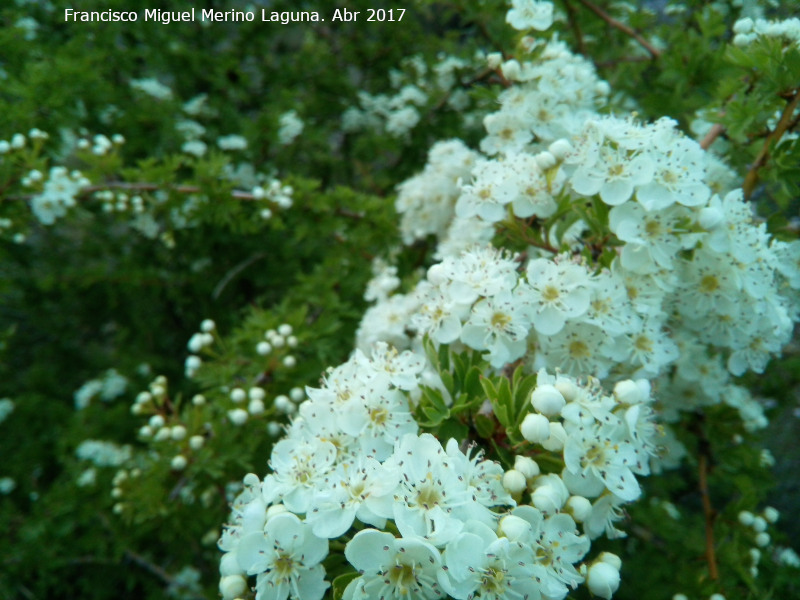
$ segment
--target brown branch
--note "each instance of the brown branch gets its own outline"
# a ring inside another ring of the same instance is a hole
[[[769,157],[770,146],[779,142],[784,133],[790,130],[792,126],[797,124],[797,120],[793,120],[794,114],[800,104],[800,88],[796,88],[788,103],[784,109],[780,119],[774,130],[768,135],[760,151],[747,174],[744,181],[743,186],[744,195],[746,199],[750,198],[759,179],[758,170],[765,165]]]
[[[702,501],[705,524],[706,550],[706,557],[709,567],[709,572],[711,580],[717,580],[719,576],[716,559],[713,529],[713,523],[715,515],[711,502],[708,487],[707,475],[708,471],[708,460],[706,454],[701,452],[699,459],[699,485]]]
[[[578,0],[580,3],[593,12],[612,27],[615,28],[636,40],[642,47],[646,49],[653,59],[659,58],[662,53],[633,29],[629,26],[617,20],[612,17],[602,9],[588,0]]]
[[[700,146],[706,151],[713,143],[725,130],[721,124],[718,123],[713,125],[701,141]]]
[[[568,22],[575,36],[578,52],[584,56],[586,53],[586,48],[585,43],[581,29],[576,17],[577,12],[575,8],[571,3],[570,0],[563,0],[563,3],[567,12]]]

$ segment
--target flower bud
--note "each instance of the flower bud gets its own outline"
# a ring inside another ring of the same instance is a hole
[[[149,426],[153,429],[158,429],[164,426],[165,420],[163,416],[158,414],[152,416],[149,420]]]
[[[248,418],[248,412],[242,409],[237,408],[228,412],[228,417],[231,422],[235,425],[240,426],[246,422]]]
[[[565,398],[555,386],[549,384],[545,384],[537,387],[531,395],[531,403],[536,410],[544,415],[551,416],[559,414],[566,403]]]
[[[547,151],[543,151],[536,155],[535,159],[538,165],[543,171],[547,170],[551,168],[557,164],[557,160],[551,153]]]
[[[200,435],[194,435],[189,440],[189,445],[191,449],[196,451],[202,448],[206,439]]]
[[[234,600],[246,592],[247,588],[247,584],[245,578],[240,575],[231,575],[220,578],[219,590],[224,600]]]
[[[607,562],[599,561],[592,564],[589,569],[586,580],[589,589],[591,593],[604,599],[609,600],[619,587],[620,581],[620,577],[619,570]]]
[[[254,387],[249,389],[248,395],[251,400],[263,400],[266,394],[263,388],[259,387]]]
[[[521,66],[519,62],[513,59],[512,59],[502,64],[501,68],[503,75],[506,79],[513,80],[518,79],[521,74]]]
[[[507,515],[500,520],[497,531],[498,535],[504,536],[511,541],[517,541],[525,537],[530,532],[531,526],[529,522],[522,518],[514,515]]]
[[[643,401],[644,396],[640,387],[632,380],[626,380],[618,382],[615,386],[613,393],[618,402],[625,404],[637,404]]]
[[[523,437],[528,441],[532,443],[542,443],[548,439],[551,435],[550,428],[550,422],[544,415],[533,413],[529,413],[524,419],[520,426],[520,430]]]
[[[764,519],[770,523],[774,523],[778,521],[780,514],[778,510],[773,507],[766,507],[763,512]]]
[[[504,488],[513,495],[521,494],[525,489],[527,485],[526,477],[520,472],[512,468],[504,473],[502,481]]]
[[[562,506],[562,497],[558,490],[549,485],[543,485],[535,489],[532,495],[532,504],[541,511],[546,514],[555,514]]]
[[[758,533],[766,531],[767,527],[767,521],[763,517],[759,516],[755,516],[751,525],[754,531]]]
[[[755,540],[756,545],[760,547],[765,547],[769,545],[771,540],[770,535],[765,532],[761,532],[756,535]]]
[[[277,504],[269,507],[266,511],[266,520],[267,522],[277,515],[287,512],[286,507],[282,504]]]
[[[254,399],[249,402],[247,411],[252,415],[257,415],[263,413],[265,410],[265,406],[263,401],[259,399]]]
[[[586,520],[590,516],[592,509],[592,504],[586,497],[575,495],[569,498],[566,503],[565,506],[566,511],[570,513],[575,521],[580,523]]]
[[[215,330],[216,326],[214,321],[210,319],[206,319],[201,322],[200,328],[203,333],[209,333]]]
[[[171,469],[178,471],[183,470],[187,465],[187,459],[181,455],[177,455],[171,459]]]
[[[547,450],[554,452],[559,452],[563,450],[567,435],[562,423],[552,422],[549,424],[550,432],[550,437],[540,444]]]
[[[747,526],[752,526],[754,521],[754,516],[751,512],[747,511],[741,511],[738,515],[738,519],[741,524]]]
[[[562,138],[555,141],[549,146],[548,151],[558,160],[563,160],[565,156],[573,151],[572,145],[565,139]]]
[[[486,55],[486,60],[488,68],[495,69],[499,67],[502,62],[503,57],[501,52],[493,52]]]
[[[247,396],[244,390],[240,388],[235,388],[231,391],[230,396],[231,400],[235,403],[239,403],[244,401]]]
[[[611,565],[619,571],[622,565],[622,562],[619,556],[610,552],[600,552],[602,553],[598,556],[598,560],[605,562]]]
[[[185,427],[181,425],[176,425],[171,428],[171,436],[173,440],[178,441],[183,440],[186,436],[187,432]]]
[[[258,343],[256,347],[256,351],[259,355],[264,356],[270,353],[272,349],[272,345],[269,342],[263,341]]]
[[[293,330],[292,326],[289,324],[286,323],[282,324],[278,327],[277,332],[282,336],[287,337],[292,334]]]
[[[223,577],[234,575],[243,575],[244,573],[243,569],[239,565],[235,552],[228,552],[222,555],[220,562],[220,575]]]
[[[522,473],[527,480],[529,480],[539,475],[540,471],[538,464],[532,459],[526,456],[516,455],[515,460],[514,469]],[[549,426],[548,428],[548,434],[549,432]]]

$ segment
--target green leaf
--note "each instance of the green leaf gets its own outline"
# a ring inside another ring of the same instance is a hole
[[[352,572],[348,573],[345,573],[338,576],[332,581],[332,594],[333,600],[340,600],[343,596],[345,589],[350,582],[361,575],[357,572]]]
[[[475,428],[480,436],[487,439],[491,439],[494,432],[496,423],[493,419],[483,414],[477,414],[474,418],[474,422]]]

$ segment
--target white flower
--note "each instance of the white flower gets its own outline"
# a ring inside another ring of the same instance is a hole
[[[549,2],[543,2],[535,0],[512,0],[512,8],[507,12],[506,20],[513,28],[522,31],[530,29],[535,29],[541,31],[548,29],[552,25],[553,19],[553,5]]]
[[[475,304],[469,319],[464,325],[460,336],[462,341],[474,349],[490,351],[485,356],[496,369],[520,358],[525,352],[530,324],[526,312],[521,294],[505,291],[491,298],[486,298]]]
[[[576,318],[587,311],[590,301],[590,279],[586,269],[565,260],[556,263],[547,259],[541,258],[530,261],[527,267],[527,300],[530,306],[530,319],[537,332],[550,336],[562,330],[567,319]]]
[[[296,110],[290,110],[280,116],[279,121],[278,139],[280,144],[285,145],[291,144],[302,132],[304,128],[304,123],[298,116]]]
[[[321,600],[330,583],[324,581],[325,573],[324,568],[319,564],[328,554],[328,541],[313,536],[310,525],[302,523],[296,515],[289,513],[281,513],[267,521],[263,532],[256,532],[243,536],[236,550],[237,559],[242,569],[249,575],[258,574],[256,586],[256,600]]]
[[[387,600],[404,600],[412,598],[416,600],[432,600],[443,598],[444,594],[437,580],[441,564],[441,555],[431,544],[419,539],[398,539],[390,534],[372,529],[359,531],[345,548],[345,557],[362,575],[349,583],[343,596],[344,600],[374,600],[379,598]]]
[[[609,600],[619,587],[620,581],[620,576],[619,569],[605,561],[599,561],[592,564],[588,571],[586,581],[588,587],[591,593],[604,599]]]

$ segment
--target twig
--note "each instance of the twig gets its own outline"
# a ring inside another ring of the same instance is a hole
[[[173,578],[163,569],[157,565],[149,561],[140,555],[131,551],[126,550],[124,554],[124,558],[142,568],[155,576],[167,585],[173,584]]]
[[[700,143],[701,148],[705,150],[709,148],[717,138],[724,132],[724,127],[718,123],[713,125],[704,137]]]
[[[580,3],[593,12],[611,26],[621,31],[636,40],[640,45],[646,49],[653,59],[657,59],[662,55],[661,51],[656,48],[639,34],[629,26],[613,18],[599,7],[588,0],[578,0]]]
[[[715,517],[714,511],[710,499],[707,478],[708,467],[707,456],[701,452],[699,459],[699,486],[702,499],[703,510],[705,521],[706,553],[706,558],[709,565],[710,579],[717,580],[719,576],[716,559],[713,529],[713,521]]]
[[[233,279],[245,269],[257,261],[266,257],[265,253],[261,252],[255,254],[231,269],[215,287],[212,293],[212,299],[217,300],[225,288]]]
[[[582,32],[576,18],[576,10],[569,0],[563,0],[563,3],[567,12],[568,21],[571,28],[572,29],[576,39],[577,48],[579,53],[585,55],[586,53],[586,47]]]
[[[784,109],[780,119],[774,130],[767,137],[761,149],[746,176],[743,184],[744,198],[749,199],[759,179],[758,170],[765,165],[769,157],[770,146],[777,143],[781,138],[792,126],[797,124],[797,120],[793,120],[794,114],[800,104],[800,88],[794,89],[794,91],[788,103]]]

